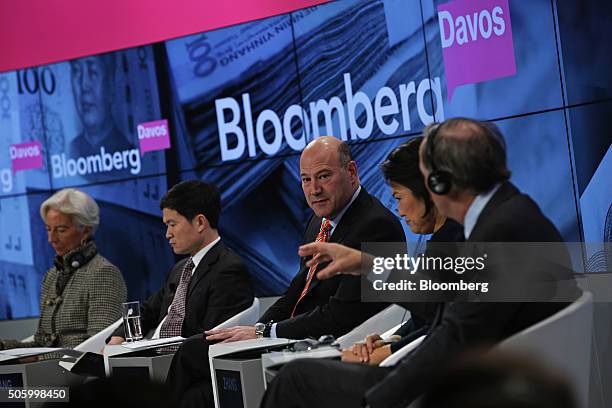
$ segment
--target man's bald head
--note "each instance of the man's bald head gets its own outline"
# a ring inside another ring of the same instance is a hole
[[[325,150],[333,155],[335,151],[337,155],[338,162],[341,167],[346,167],[353,159],[351,151],[347,143],[340,140],[332,136],[321,136],[310,142],[304,149],[302,153],[302,158],[305,154],[309,154],[321,152]]]
[[[506,151],[505,142],[501,133],[494,123],[465,118],[453,118],[438,124],[429,125],[424,131],[424,138],[420,150],[420,161],[422,173],[427,175],[434,170],[439,170],[450,173],[452,177],[452,189],[470,191],[477,194],[490,190],[495,184],[509,179],[511,173],[506,166]]]
[[[352,158],[350,149],[346,143],[332,136],[322,136],[309,143],[303,151],[300,160],[300,171],[304,193],[308,203],[318,217],[332,218],[347,205],[359,184],[356,165]]]

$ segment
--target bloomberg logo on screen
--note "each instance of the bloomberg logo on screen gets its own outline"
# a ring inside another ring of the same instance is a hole
[[[449,102],[455,90],[458,86],[486,81],[516,75],[516,68],[509,7],[508,0],[457,0],[439,5],[437,9],[447,88],[447,95]]]
[[[240,159],[246,151],[250,157],[255,157],[257,148],[270,157],[279,153],[284,140],[288,147],[295,151],[301,151],[308,141],[321,136],[320,128],[324,127],[327,135],[333,134],[333,117],[337,119],[339,127],[339,134],[334,135],[343,141],[369,139],[377,127],[384,135],[393,135],[400,129],[405,132],[410,131],[412,120],[410,113],[411,107],[416,110],[418,118],[424,126],[437,119],[444,120],[444,116],[441,81],[439,77],[421,79],[399,84],[397,92],[387,86],[380,87],[372,100],[364,91],[354,91],[350,73],[344,73],[343,78],[346,101],[334,94],[328,99],[320,99],[309,103],[307,109],[296,103],[288,107],[282,116],[270,109],[265,109],[254,118],[249,92],[242,94],[242,104],[232,96],[215,100],[215,106],[222,162]],[[295,119],[301,123],[302,132],[296,138],[292,132],[292,123]],[[435,100],[435,113],[430,114],[427,109],[431,103],[429,92]],[[264,129],[268,123],[273,126],[270,136],[265,134]],[[361,114],[365,120],[361,125],[357,119]],[[244,126],[239,125],[244,114]]]

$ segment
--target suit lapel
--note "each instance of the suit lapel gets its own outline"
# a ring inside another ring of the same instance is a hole
[[[217,244],[213,246],[200,262],[197,267],[195,271],[189,284],[188,290],[187,294],[186,299],[188,299],[200,280],[204,277],[211,268],[213,264],[217,262],[223,247],[220,241]]]
[[[356,221],[367,198],[368,194],[363,186],[362,187],[360,193],[344,214],[334,231],[328,242],[330,242],[342,244],[346,235],[350,233],[351,227]],[[309,294],[320,282],[315,275],[308,289],[307,294]],[[322,269],[327,263],[317,265],[317,270]],[[319,220],[319,229],[320,227],[320,218]]]
[[[469,241],[478,241],[478,233],[479,227],[485,224],[488,217],[494,214],[497,207],[513,196],[520,193],[516,187],[511,182],[504,182],[495,193],[483,209],[479,216],[475,225],[470,235]]]
[[[344,214],[335,229],[329,241],[335,243],[342,243],[345,237],[351,230],[351,228],[358,220],[359,215],[362,214],[361,210],[366,202],[368,194],[362,185],[361,191],[354,201]]]

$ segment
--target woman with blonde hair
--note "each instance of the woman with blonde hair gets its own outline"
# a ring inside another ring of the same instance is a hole
[[[0,340],[0,350],[18,347],[53,347],[72,348],[116,321],[121,315],[121,305],[126,299],[126,286],[120,270],[100,254],[93,239],[100,222],[99,208],[96,202],[84,192],[70,188],[59,191],[43,202],[40,208],[40,214],[46,227],[49,242],[56,254],[53,262],[54,266],[47,271],[43,279],[40,297],[40,316],[37,330],[32,341],[22,342],[15,340]]]

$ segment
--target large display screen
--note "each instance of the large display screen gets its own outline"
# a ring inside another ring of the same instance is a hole
[[[223,197],[220,230],[223,240],[244,259],[255,281],[257,296],[280,295],[298,269],[297,248],[310,213],[300,186],[299,154],[308,142],[321,135],[332,135],[347,141],[353,150],[363,187],[395,212],[395,205],[378,167],[393,147],[418,134],[428,123],[462,115],[496,122],[506,137],[512,181],[523,191],[531,195],[568,241],[586,241],[583,259],[575,260],[580,271],[611,270],[612,254],[601,253],[601,247],[587,244],[612,240],[612,148],[605,121],[612,113],[612,80],[608,72],[612,59],[607,43],[612,27],[599,17],[612,14],[609,2],[488,0],[484,1],[342,0],[260,20],[141,47],[0,74],[0,320],[38,316],[40,283],[54,256],[38,212],[40,204],[55,191],[68,186],[80,188],[95,198],[101,208],[101,226],[95,237],[102,254],[122,269],[131,300],[142,300],[160,287],[175,259],[165,239],[158,202],[165,191],[178,181],[195,178],[217,183]],[[419,239],[406,231],[410,242]]]

